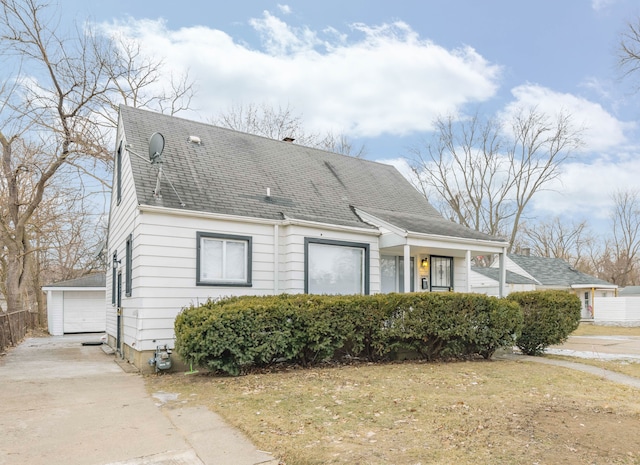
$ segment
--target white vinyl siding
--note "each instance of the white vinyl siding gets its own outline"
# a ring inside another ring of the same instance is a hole
[[[329,239],[339,241],[359,243],[367,242],[369,248],[369,285],[370,293],[380,293],[379,258],[378,239],[377,235],[366,235],[361,233],[346,231],[328,231],[321,228],[302,225],[286,225],[280,227],[280,249],[281,253],[280,276],[280,292],[293,294],[305,292],[305,238]]]

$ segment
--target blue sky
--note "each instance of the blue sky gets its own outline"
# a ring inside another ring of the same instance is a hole
[[[279,2],[143,1],[58,0],[64,21],[91,19],[109,33],[121,33],[140,41],[146,53],[165,60],[169,68],[178,73],[187,69],[199,88],[195,111],[182,116],[207,120],[234,104],[264,103],[291,107],[302,116],[310,130],[343,132],[357,143],[365,143],[369,159],[390,161],[403,170],[402,160],[419,141],[430,136],[434,117],[444,114],[507,114],[519,105],[534,105],[550,114],[562,110],[572,113],[575,123],[585,126],[585,148],[566,165],[555,192],[546,192],[536,198],[531,215],[542,217],[560,215],[601,223],[611,209],[609,194],[616,188],[635,188],[640,172],[640,133],[639,122],[640,94],[633,93],[633,83],[640,83],[640,76],[623,80],[616,64],[617,48],[625,26],[640,16],[640,3],[632,0],[555,0],[519,1],[508,0],[394,1],[283,1]]]

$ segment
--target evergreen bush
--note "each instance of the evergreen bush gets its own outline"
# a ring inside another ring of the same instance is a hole
[[[522,309],[524,320],[521,334],[516,340],[516,345],[525,355],[541,355],[548,346],[565,342],[571,332],[576,330],[580,321],[581,304],[580,300],[575,294],[565,291],[545,290],[547,291],[536,291],[518,292],[510,294],[507,299],[518,303]]]
[[[522,313],[517,303],[478,294],[440,293],[413,293],[409,294],[380,294],[369,296],[284,295],[257,297],[234,297],[183,309],[175,321],[176,351],[188,363],[237,376],[253,366],[262,367],[278,362],[293,362],[306,366],[341,357],[356,357],[374,361],[390,358],[395,351],[410,350],[429,360],[445,357],[459,357],[477,354],[489,359],[497,348],[511,345],[522,324]]]

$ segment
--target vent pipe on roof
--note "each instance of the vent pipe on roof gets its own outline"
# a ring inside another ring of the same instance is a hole
[[[270,188],[266,188],[266,195],[267,199],[270,199],[271,197],[271,192]]]
[[[291,137],[286,137],[282,139],[284,140],[282,141],[292,143],[295,139]]]

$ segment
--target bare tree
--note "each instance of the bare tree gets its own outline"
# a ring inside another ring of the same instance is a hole
[[[623,73],[624,76],[629,76],[637,74],[640,70],[640,17],[637,17],[634,22],[629,22],[627,25],[626,30],[622,33],[618,50],[618,64]],[[636,88],[636,89],[640,89],[640,83]]]
[[[611,195],[614,202],[614,210],[611,217],[612,228],[611,237],[608,241],[602,257],[603,265],[603,272],[609,281],[623,287],[638,282],[639,275],[638,264],[640,257],[640,193],[634,189],[629,191],[616,191]]]
[[[193,98],[196,93],[195,83],[190,79],[188,71],[178,76],[171,73],[166,78],[164,61],[144,54],[139,43],[121,35],[111,36],[114,58],[108,63],[107,71],[111,79],[109,91],[102,96],[103,105],[109,110],[102,113],[111,127],[115,127],[117,123],[116,116],[118,112],[118,105],[123,104],[128,106],[153,109],[162,113],[173,115],[190,108]]]
[[[48,14],[46,7],[33,0],[3,0],[0,12],[0,51],[15,67],[15,74],[7,81],[14,82],[11,89],[3,89],[0,119],[1,179],[0,241],[3,245],[4,289],[9,312],[21,309],[30,286],[37,286],[38,280],[34,270],[33,238],[36,233],[32,220],[45,200],[45,193],[59,171],[66,166],[86,167],[88,171],[95,162],[110,163],[110,154],[104,147],[104,132],[95,121],[101,97],[108,91],[111,78],[106,71],[110,56],[108,44],[90,34],[80,34],[72,40],[64,40],[56,34],[57,20]]]
[[[412,149],[413,169],[417,186],[445,216],[470,228],[490,234],[507,237],[512,247],[515,242],[526,208],[535,194],[543,190],[560,175],[560,166],[580,144],[580,130],[572,127],[569,116],[560,113],[554,118],[539,112],[536,107],[516,113],[509,121],[502,123],[495,119],[483,120],[477,115],[467,120],[459,121],[452,116],[437,119],[435,140]]]
[[[545,257],[560,258],[566,261],[575,268],[586,272],[590,269],[588,265],[588,251],[595,240],[594,236],[588,231],[587,221],[574,222],[567,224],[562,221],[560,217],[554,217],[553,219],[532,224],[523,223],[521,237],[523,244],[519,247],[527,247],[537,256]]]
[[[56,11],[35,0],[2,0],[0,7],[0,54],[3,58],[3,82],[0,86],[0,272],[2,279],[0,290],[5,297],[10,311],[18,310],[28,303],[25,299],[40,296],[39,287],[42,279],[49,281],[54,272],[58,280],[76,276],[79,267],[87,272],[93,265],[96,244],[104,234],[85,201],[93,194],[84,183],[90,178],[103,184],[102,195],[108,189],[112,160],[109,141],[114,127],[117,104],[121,102],[135,106],[150,106],[159,111],[174,113],[189,106],[195,89],[187,75],[171,79],[167,85],[162,86],[162,62],[146,58],[136,43],[99,34],[88,25],[67,35],[61,30]]]
[[[260,105],[254,104],[245,105],[237,104],[232,106],[225,112],[221,113],[212,119],[213,124],[239,131],[257,135],[277,140],[292,139],[298,144],[351,156],[362,157],[367,153],[364,145],[356,150],[346,135],[328,132],[323,136],[318,133],[309,133],[304,130],[304,124],[302,116],[295,113],[289,105],[284,108],[280,106],[276,108],[264,103]]]

